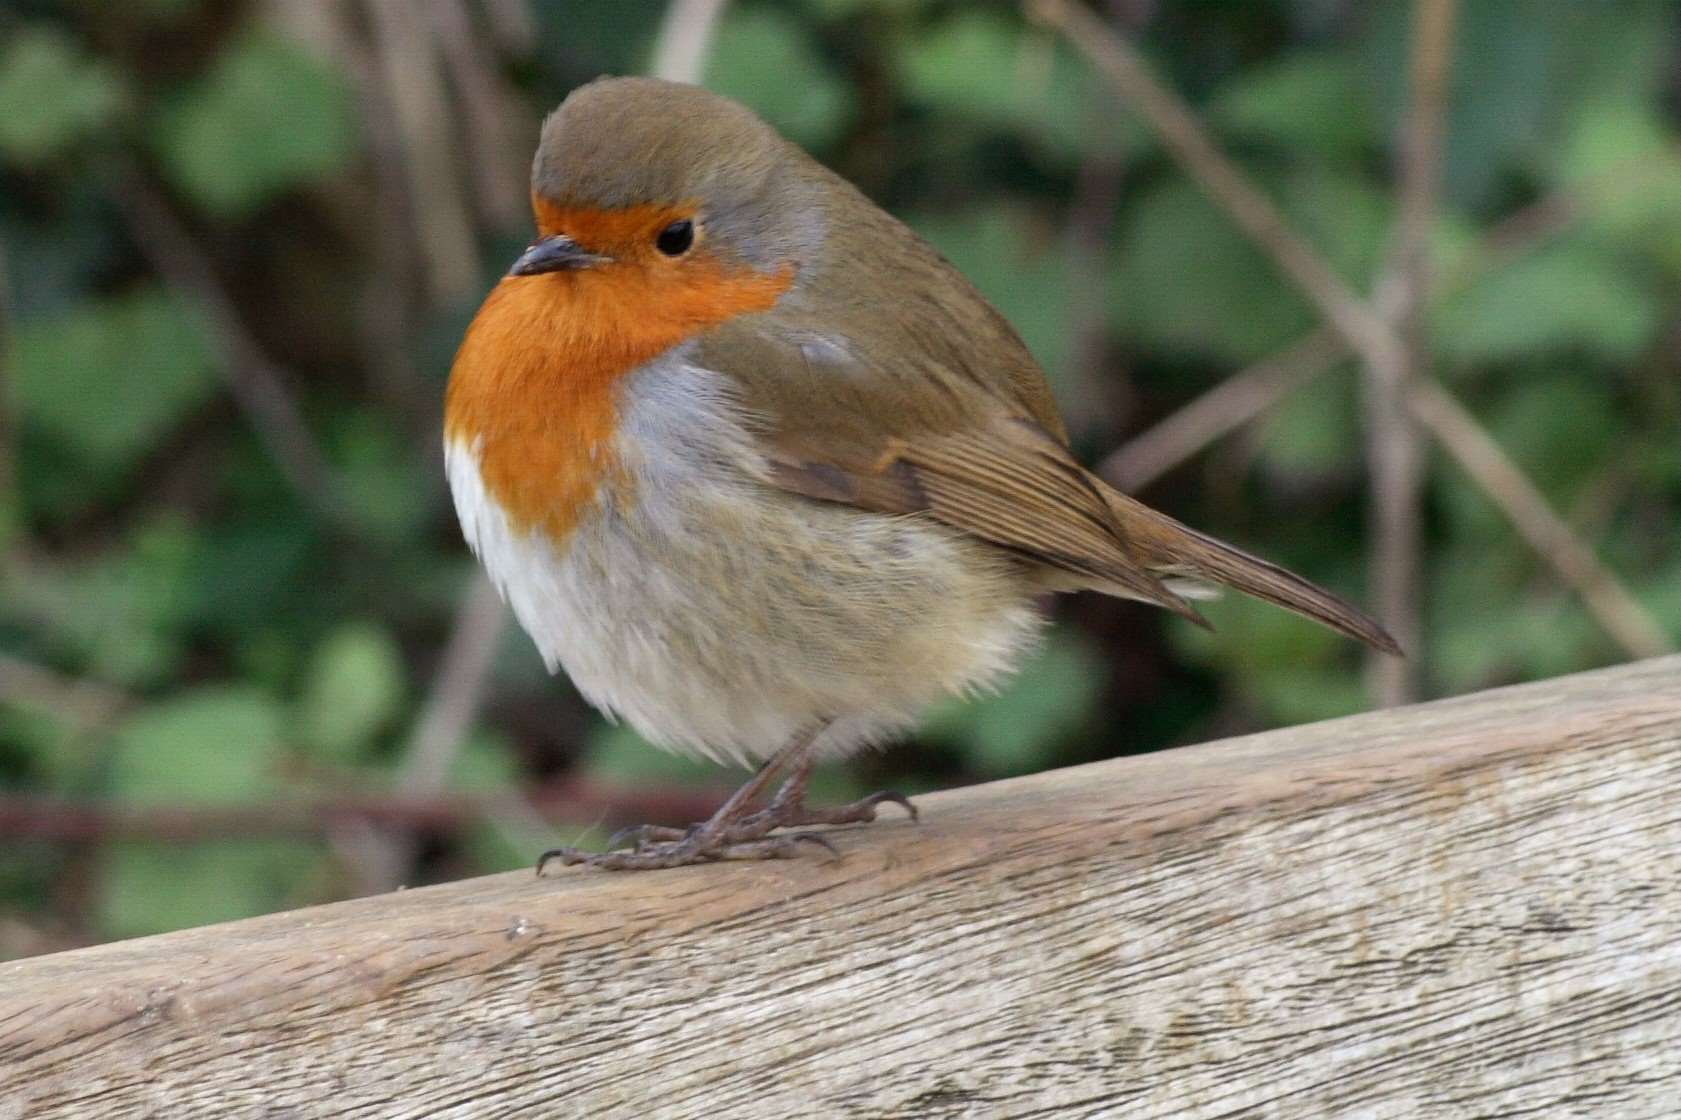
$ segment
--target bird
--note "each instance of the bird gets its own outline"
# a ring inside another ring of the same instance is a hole
[[[805,804],[813,766],[891,741],[939,699],[994,688],[1036,643],[1045,593],[1089,590],[1156,605],[1201,623],[1191,597],[1222,585],[1286,608],[1393,655],[1400,651],[1382,627],[1345,601],[1292,573],[1192,529],[1116,490],[1078,463],[1044,374],[1010,323],[931,245],[741,104],[697,86],[641,77],[603,77],[574,89],[542,124],[530,185],[536,236],[489,293],[465,333],[448,376],[443,427],[447,478],[464,537],[552,672],[563,669],[584,698],[658,747],[759,768],[709,819],[683,828],[647,824],[618,834],[602,852],[556,847],[538,859],[611,870],[668,868],[723,860],[784,858],[830,842],[810,826],[870,822],[887,802],[917,814],[910,800],[890,790],[826,809]]]

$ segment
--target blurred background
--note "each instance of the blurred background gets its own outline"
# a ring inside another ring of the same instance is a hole
[[[737,96],[933,241],[1007,313],[1051,375],[1082,458],[1155,505],[1379,608],[1415,655],[1390,666],[1278,610],[1229,597],[1208,607],[1217,633],[1096,595],[1060,599],[1046,646],[1002,694],[937,710],[914,742],[824,775],[819,797],[951,786],[1569,672],[1670,650],[1681,626],[1681,8],[1669,1],[1119,0],[1081,4],[929,0],[15,0],[0,5],[0,956],[16,956],[509,867],[556,843],[596,843],[616,825],[698,820],[742,775],[665,756],[596,717],[506,620],[462,544],[440,470],[439,401],[454,347],[478,302],[530,235],[525,177],[540,118],[574,86],[602,73],[663,72]]]

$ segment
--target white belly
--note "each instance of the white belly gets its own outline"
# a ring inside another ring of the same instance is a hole
[[[628,377],[623,385],[617,455],[634,483],[634,501],[618,505],[602,498],[558,549],[540,534],[515,533],[481,481],[473,448],[446,446],[449,479],[465,535],[552,670],[562,666],[588,700],[658,744],[743,763],[767,757],[805,727],[833,720],[820,745],[826,753],[843,753],[908,727],[928,704],[945,695],[986,686],[1011,667],[1039,629],[1028,581],[1006,555],[921,518],[881,516],[800,498],[772,488],[718,376],[669,356]]]

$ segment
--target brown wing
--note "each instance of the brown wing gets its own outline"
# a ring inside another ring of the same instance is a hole
[[[1341,600],[1284,570],[1208,538],[1112,490],[1074,461],[1042,372],[1010,325],[940,256],[911,232],[815,163],[806,160],[798,173],[826,183],[827,222],[848,232],[844,249],[802,264],[800,282],[769,312],[735,319],[701,338],[699,361],[735,380],[747,409],[760,420],[774,482],[796,494],[885,513],[919,513],[1078,578],[1075,582],[1160,605],[1201,623],[1201,617],[1162,580],[1185,577],[1227,585],[1287,607],[1384,650],[1396,649],[1383,629]],[[884,277],[895,281],[891,300],[881,290]]]
[[[1122,594],[1158,604],[1201,623],[1200,616],[1135,557],[1094,481],[1051,436],[1025,418],[1001,418],[986,427],[941,434],[926,433],[913,441],[894,436],[875,448],[841,448],[832,440],[785,432],[770,445],[774,481],[786,489],[806,496],[888,513],[926,513],[945,524]]]
[[[731,375],[742,387],[749,411],[765,421],[764,442],[774,481],[791,492],[883,513],[923,513],[949,526],[1075,576],[1096,587],[1161,605],[1200,622],[1200,615],[1146,568],[1131,548],[1100,485],[1025,407],[934,364],[918,371],[919,380],[871,368],[843,348],[798,328],[768,333],[737,322],[708,337],[702,355],[703,364]]]
[[[1201,624],[1203,618],[1163,580],[1188,579],[1228,586],[1285,607],[1389,653],[1400,652],[1384,629],[1346,602],[1291,572],[1206,536],[1114,490],[1080,466],[1063,443],[1011,402],[939,368],[925,369],[920,386],[869,370],[829,344],[802,345],[800,333],[770,335],[741,323],[718,332],[703,347],[702,362],[739,382],[749,410],[760,419],[773,482],[795,494],[883,513],[924,514],[968,534],[1077,577],[1078,583],[1165,607]]]

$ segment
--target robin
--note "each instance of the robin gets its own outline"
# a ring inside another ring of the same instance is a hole
[[[1009,323],[931,246],[737,103],[693,86],[640,78],[604,78],[575,90],[544,123],[531,179],[537,237],[488,296],[466,333],[449,377],[444,426],[448,476],[464,535],[552,670],[563,667],[587,699],[664,748],[762,768],[708,820],[684,830],[644,825],[602,854],[562,847],[541,857],[611,869],[659,868],[724,859],[788,857],[821,835],[779,829],[873,820],[881,803],[911,804],[888,791],[836,808],[807,807],[803,794],[814,763],[890,740],[938,699],[994,686],[1033,644],[1042,624],[1036,595],[1085,589],[1148,602],[1201,621],[1186,597],[1220,584],[1285,607],[1392,654],[1395,642],[1370,618],[1302,578],[1195,531],[1114,490],[1077,463],[1043,374]],[[780,774],[786,779],[764,808],[754,808]]]

